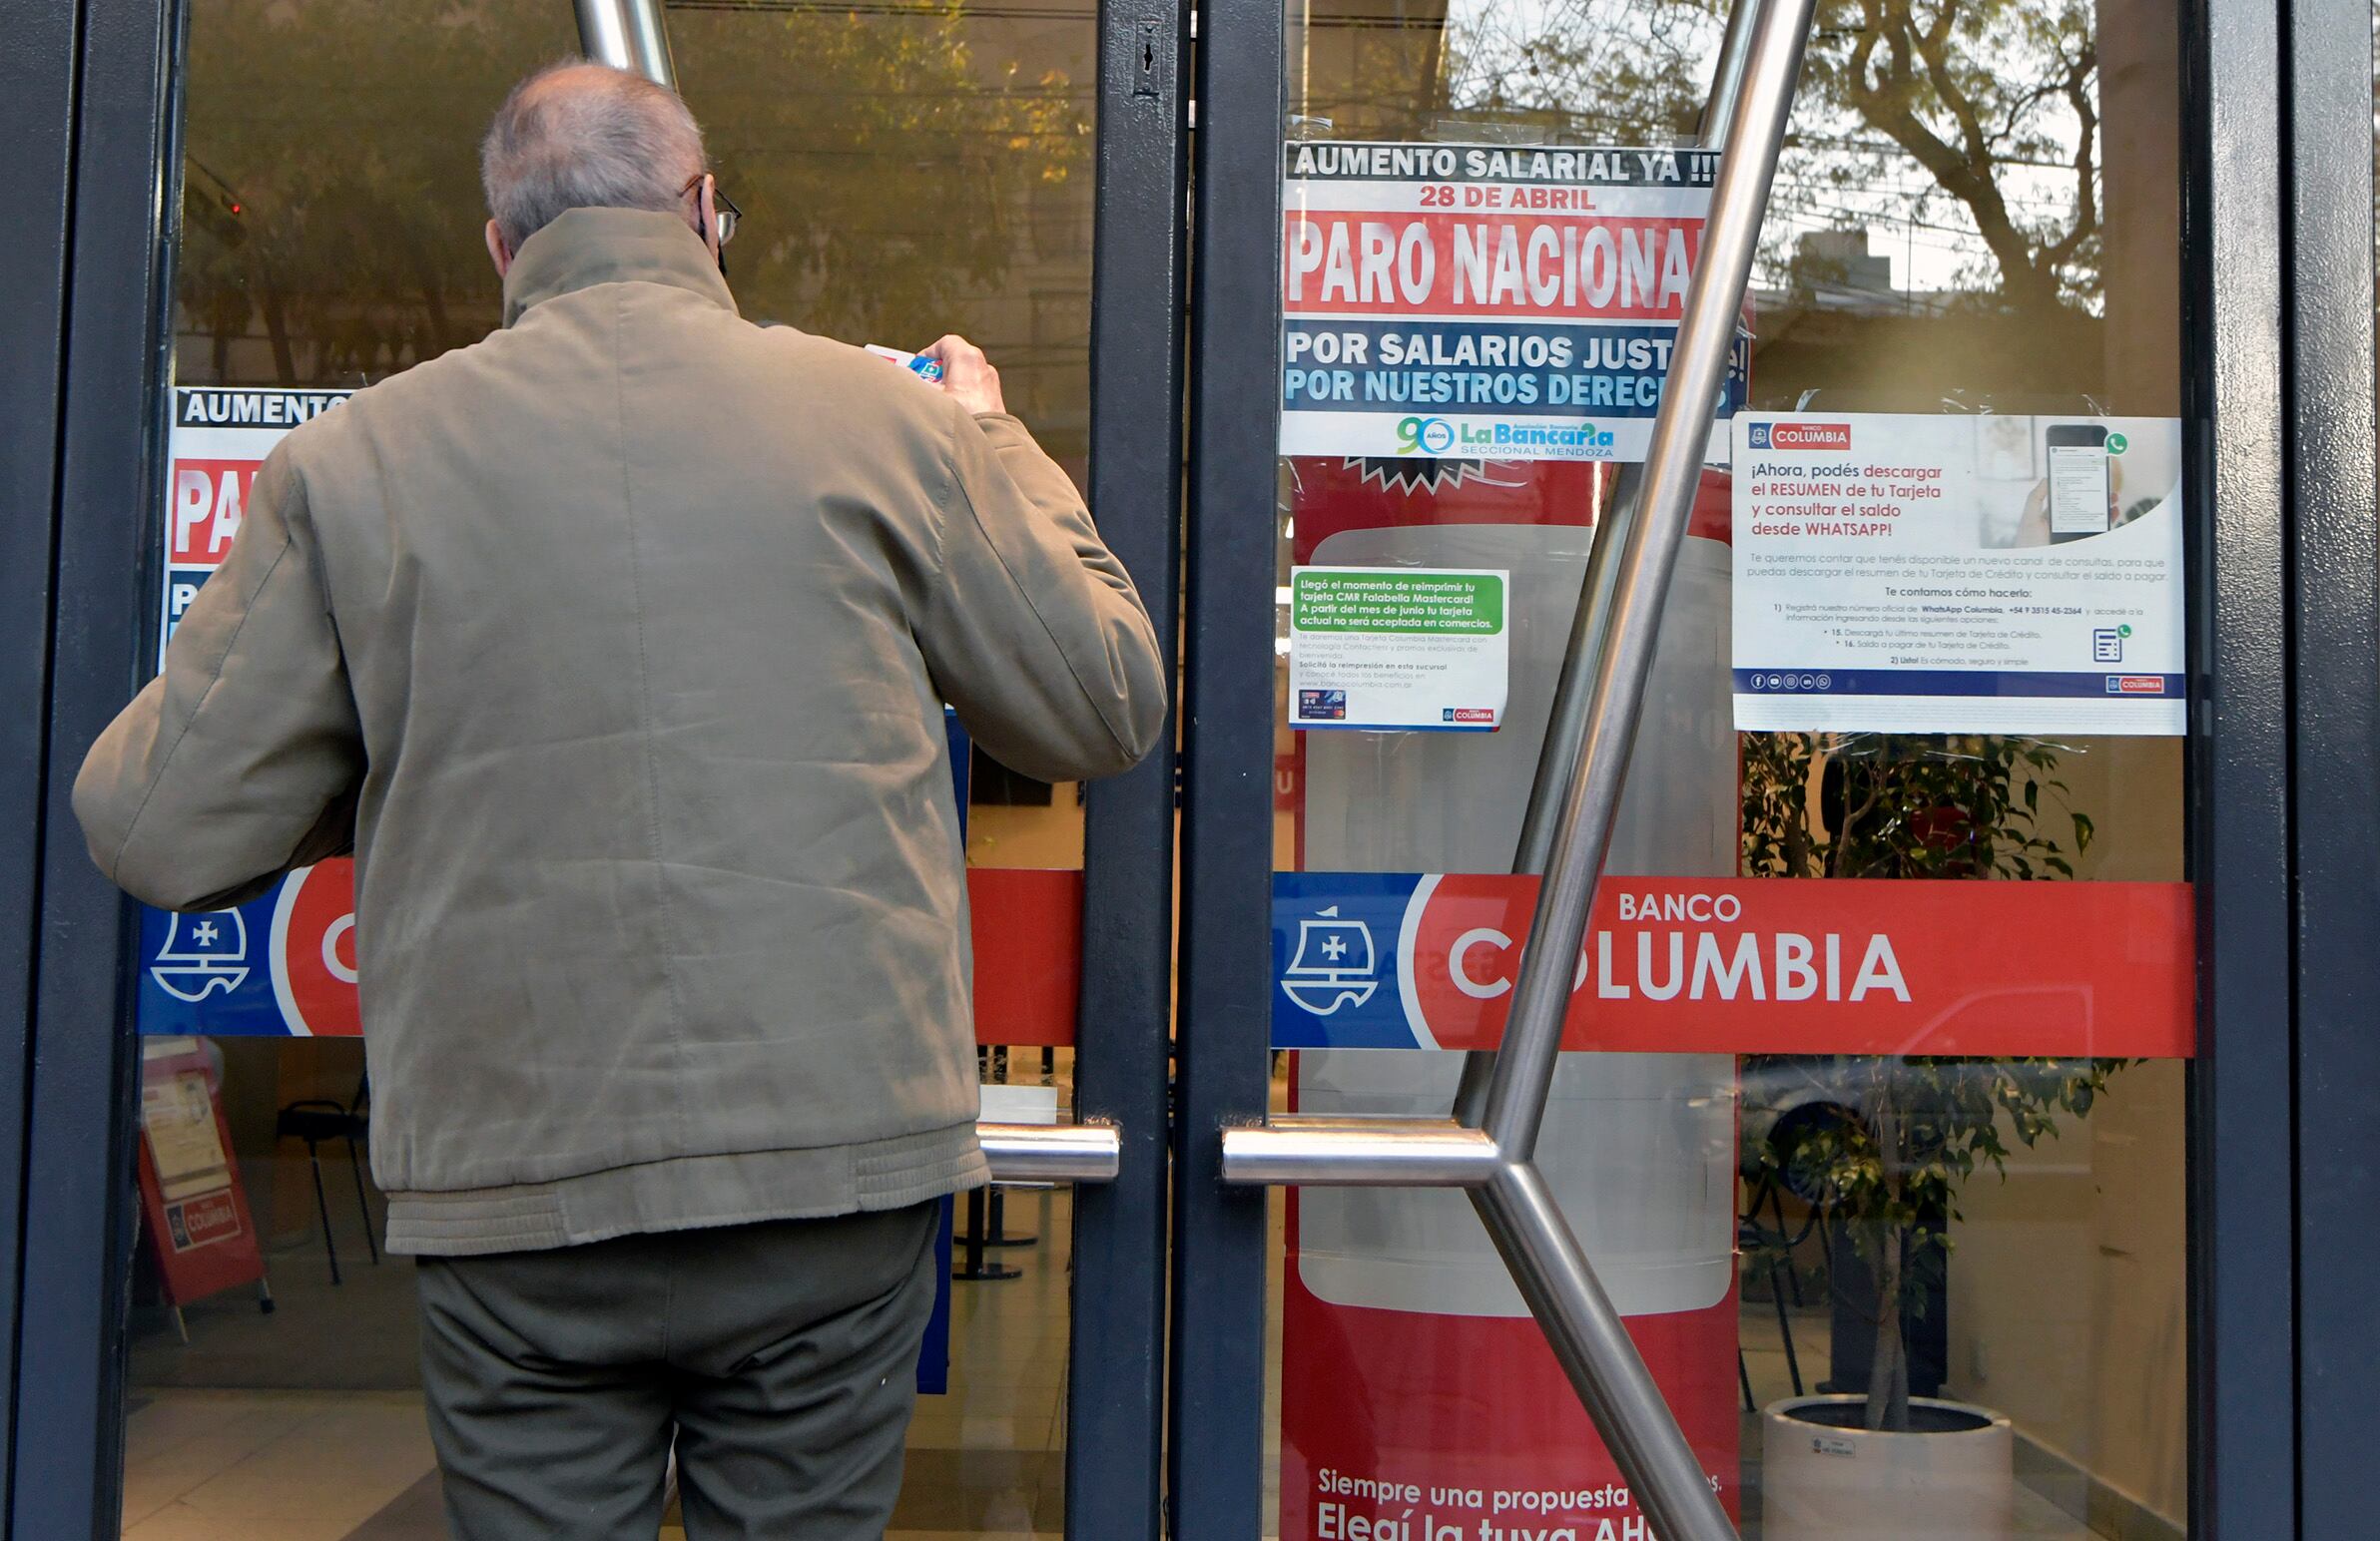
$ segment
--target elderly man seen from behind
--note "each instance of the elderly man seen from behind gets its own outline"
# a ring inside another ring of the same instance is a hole
[[[690,1537],[881,1537],[897,1488],[920,1334],[934,1293],[937,1201],[981,1182],[961,851],[941,715],[948,702],[987,751],[1027,775],[1067,781],[1125,770],[1160,740],[1167,688],[1155,629],[1068,480],[1006,411],[983,354],[946,336],[938,387],[841,342],[741,320],[718,261],[733,221],[685,104],[638,76],[572,63],[525,80],[499,110],[484,143],[488,247],[504,285],[502,330],[367,389],[289,435],[264,466],[231,557],[189,609],[156,679],[90,750],[75,803],[101,868],[146,901],[183,910],[236,904],[296,866],[352,847],[375,1177],[389,1196],[389,1248],[419,1257],[425,1389],[456,1536],[652,1539],[674,1444]]]

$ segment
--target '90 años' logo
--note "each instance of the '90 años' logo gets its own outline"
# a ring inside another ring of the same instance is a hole
[[[1454,426],[1443,418],[1407,417],[1398,424],[1398,453],[1405,454],[1443,455],[1455,446]]]

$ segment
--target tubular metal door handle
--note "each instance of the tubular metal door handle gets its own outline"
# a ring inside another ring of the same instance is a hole
[[[1120,1129],[1110,1124],[1029,1125],[985,1122],[977,1125],[978,1140],[995,1183],[1047,1183],[1102,1184],[1114,1181],[1120,1166]]]

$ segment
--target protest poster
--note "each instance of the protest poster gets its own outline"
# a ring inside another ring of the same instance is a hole
[[[1297,141],[1285,146],[1281,454],[1285,455],[1492,460],[1642,460],[1647,447],[1684,299],[1699,255],[1718,155],[1704,150]],[[1739,335],[1718,417],[1742,400],[1750,338]]]

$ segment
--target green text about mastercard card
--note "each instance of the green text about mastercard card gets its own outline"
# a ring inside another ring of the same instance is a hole
[[[1293,728],[1392,731],[1488,731],[1499,725],[1507,691],[1508,660],[1506,602],[1509,575],[1500,571],[1451,571],[1315,567],[1292,572],[1290,721]]]

